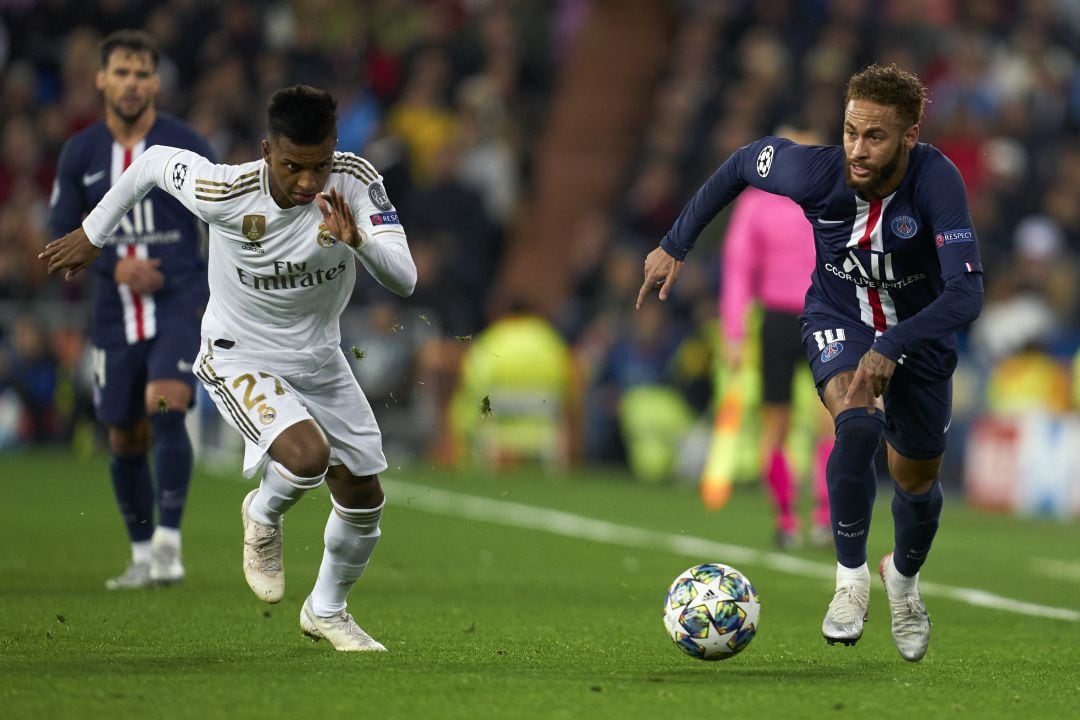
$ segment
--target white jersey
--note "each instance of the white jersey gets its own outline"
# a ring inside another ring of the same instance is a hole
[[[141,154],[82,224],[91,242],[101,247],[130,207],[156,186],[177,199],[210,226],[208,265],[210,298],[202,323],[203,341],[230,341],[235,354],[260,358],[269,367],[285,372],[317,368],[340,346],[339,318],[352,293],[356,278],[355,256],[378,282],[401,296],[411,295],[417,275],[402,226],[373,166],[354,154],[337,152],[325,190],[335,187],[351,207],[363,241],[356,251],[328,234],[316,203],[281,209],[270,194],[267,164],[261,160],[239,165],[218,165],[191,151],[158,145]]]

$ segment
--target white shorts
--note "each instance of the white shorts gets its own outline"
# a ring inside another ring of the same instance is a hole
[[[260,361],[211,346],[204,340],[202,349],[194,363],[194,373],[204,385],[222,417],[245,438],[243,473],[246,478],[254,477],[268,457],[269,448],[278,435],[293,424],[309,419],[317,423],[328,438],[331,450],[330,465],[343,465],[355,476],[378,474],[387,468],[379,429],[371,407],[342,352],[338,350],[323,366],[311,372],[283,374],[274,373]]]

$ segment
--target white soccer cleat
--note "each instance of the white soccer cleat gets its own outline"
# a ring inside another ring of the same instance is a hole
[[[311,606],[311,598],[309,595],[302,607],[300,615],[300,626],[303,634],[315,640],[326,639],[339,651],[348,652],[386,652],[385,646],[375,640],[356,624],[352,616],[345,609],[333,616],[326,618],[315,616]]]
[[[174,585],[180,583],[184,577],[184,569],[181,559],[181,550],[178,544],[163,539],[159,536],[155,536],[151,545],[151,559],[149,568],[150,578],[155,585]]]
[[[109,590],[136,589],[151,587],[153,584],[151,577],[151,568],[150,563],[140,563],[132,562],[121,575],[106,580],[105,587]]]
[[[282,560],[282,529],[280,525],[276,526],[259,522],[250,517],[248,510],[258,488],[248,493],[242,504],[242,516],[244,536],[243,561],[244,576],[249,586],[259,599],[269,603],[277,603],[283,599],[285,584]]]
[[[838,583],[833,599],[830,603],[822,625],[822,633],[828,644],[832,645],[838,643],[850,646],[855,644],[861,638],[864,623],[868,616],[870,581],[869,570],[866,569],[865,578],[848,579]]]
[[[879,564],[879,572],[887,594],[890,607],[892,636],[899,652],[904,659],[910,662],[918,662],[925,654],[929,645],[931,623],[925,606],[918,588],[918,573],[912,578],[903,577],[893,564],[893,553],[888,553]]]

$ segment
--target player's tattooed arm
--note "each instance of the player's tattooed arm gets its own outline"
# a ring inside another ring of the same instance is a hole
[[[86,232],[80,227],[66,235],[47,244],[38,257],[47,261],[47,270],[50,274],[59,270],[66,270],[65,279],[70,280],[76,276],[82,270],[90,266],[97,257],[101,249],[90,242]]]
[[[863,355],[847,389],[844,395],[846,404],[850,405],[857,397],[860,390],[869,390],[871,394],[871,399],[883,396],[896,367],[896,362],[871,348]]]
[[[342,194],[332,187],[328,192],[324,192],[317,195],[316,201],[327,230],[332,236],[354,249],[358,249],[363,242],[363,236],[357,225],[351,209]]]

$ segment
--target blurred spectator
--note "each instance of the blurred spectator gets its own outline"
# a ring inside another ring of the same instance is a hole
[[[465,335],[479,332],[485,323],[487,299],[502,250],[503,236],[501,228],[488,218],[480,193],[464,183],[457,174],[461,148],[454,138],[450,138],[432,155],[429,181],[406,202],[400,204],[410,232],[433,238],[439,266],[433,284],[429,282],[424,292],[434,292],[439,299],[432,307],[440,322],[440,326],[453,335]]]
[[[683,330],[676,324],[670,323],[665,309],[654,303],[652,308],[643,307],[635,315],[636,323],[623,328],[614,337],[607,351],[601,359],[586,395],[585,406],[586,457],[590,460],[603,463],[626,462],[626,449],[618,420],[620,406],[624,393],[638,386],[662,386],[670,384],[670,366],[683,335]],[[635,276],[640,270],[635,262]]]
[[[447,88],[449,69],[445,55],[441,48],[433,46],[420,51],[413,61],[401,97],[388,111],[386,120],[388,129],[404,141],[408,149],[411,174],[419,187],[424,187],[434,182],[437,172],[437,154],[453,140],[456,131],[455,116],[447,104]]]
[[[521,181],[519,163],[507,119],[507,110],[498,94],[496,86],[488,77],[475,76],[462,82],[457,92],[459,109],[458,122],[458,141],[462,147],[458,173],[461,180],[480,194],[486,214],[491,221],[505,228],[512,222],[519,201]]]
[[[45,329],[31,317],[25,315],[17,318],[14,324],[8,372],[10,386],[18,395],[25,413],[24,426],[20,434],[25,441],[32,443],[52,442],[59,439],[61,421],[57,410],[55,394],[57,383],[57,360],[50,346]]]
[[[611,251],[613,240],[613,222],[610,215],[599,209],[593,208],[582,211],[567,231],[571,234],[570,251],[567,270],[572,278],[570,291],[557,314],[556,325],[571,342],[576,343],[588,324],[601,313],[601,304],[605,298],[604,277],[604,264]]]
[[[982,315],[972,327],[972,348],[988,366],[1030,347],[1049,347],[1057,335],[1074,320],[1076,314],[1080,277],[1077,261],[1065,246],[1061,228],[1047,216],[1029,216],[1019,224],[1014,234],[1014,249],[1012,255],[989,273],[985,306]]]

